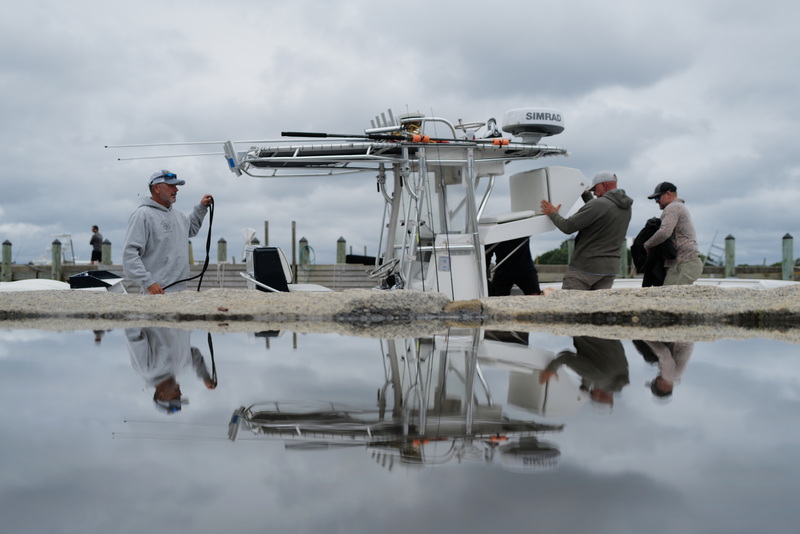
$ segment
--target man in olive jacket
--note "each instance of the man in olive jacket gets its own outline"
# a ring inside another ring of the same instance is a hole
[[[591,199],[572,216],[564,219],[558,212],[561,205],[555,206],[546,200],[541,200],[541,209],[561,231],[567,234],[577,232],[574,251],[562,284],[562,289],[591,290],[611,288],[619,267],[620,254],[631,217],[633,200],[627,196],[624,190],[617,188],[617,176],[609,171],[602,171],[595,176],[588,191],[593,192],[596,198]]]

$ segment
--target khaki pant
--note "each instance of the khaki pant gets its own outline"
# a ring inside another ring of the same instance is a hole
[[[703,262],[699,257],[691,260],[668,267],[664,282],[664,286],[673,285],[690,285],[700,277],[703,270]]]
[[[608,289],[612,287],[616,275],[603,275],[587,273],[569,267],[564,276],[562,284],[562,289],[569,290],[589,290]]]

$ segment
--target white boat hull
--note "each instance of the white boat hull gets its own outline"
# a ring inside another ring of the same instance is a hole
[[[798,282],[777,280],[755,279],[725,278],[702,278],[695,281],[693,285],[708,286],[714,286],[724,288],[772,289],[800,283]],[[642,288],[642,278],[619,278],[614,281],[613,289],[638,289]],[[540,283],[542,289],[549,288],[561,289],[561,282]]]

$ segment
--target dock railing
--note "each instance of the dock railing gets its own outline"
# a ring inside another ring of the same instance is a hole
[[[68,281],[69,276],[91,270],[104,270],[122,276],[122,266],[109,262],[111,244],[106,241],[104,245],[104,261],[99,265],[74,265],[60,262],[60,244],[57,239],[53,244],[54,257],[59,258],[50,265],[16,264],[12,263],[11,243],[7,240],[2,243],[2,269],[0,273],[0,281],[11,281],[41,278]],[[733,276],[746,279],[800,280],[800,272],[793,257],[793,238],[787,233],[782,239],[782,252],[783,260],[780,264],[768,266],[735,265],[734,240],[730,235],[726,240],[728,265],[704,265],[703,278],[720,278]],[[337,291],[352,289],[370,289],[378,285],[378,281],[369,278],[367,272],[372,269],[371,265],[351,263],[340,263],[323,265],[306,262],[296,266],[296,282],[322,285]],[[219,255],[217,264],[210,264],[203,281],[202,289],[223,288],[245,289],[247,283],[240,275],[246,268],[245,264],[219,261],[227,255]],[[566,265],[537,264],[540,282],[557,282],[562,281]],[[624,277],[624,273],[631,273],[631,269],[627,262],[621,261],[619,278],[636,277],[635,273]],[[197,262],[189,266],[192,276],[201,273],[202,264]],[[123,284],[130,293],[139,291],[126,280]],[[344,248],[344,241],[341,237],[337,248]],[[196,282],[189,282],[189,288],[196,288]],[[225,250],[225,239],[219,240]],[[337,261],[340,255],[337,251]]]

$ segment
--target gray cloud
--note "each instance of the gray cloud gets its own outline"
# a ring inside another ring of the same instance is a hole
[[[297,220],[322,264],[332,262],[338,236],[374,254],[382,205],[371,176],[331,180],[256,180],[232,177],[220,156],[120,161],[116,158],[219,151],[219,147],[107,150],[102,146],[116,144],[277,138],[283,130],[361,132],[372,117],[389,107],[472,121],[501,116],[508,109],[524,106],[555,107],[563,112],[568,129],[549,143],[566,146],[574,156],[560,164],[578,167],[589,176],[602,169],[616,170],[636,202],[629,237],[633,237],[646,219],[659,213],[645,197],[660,180],[677,182],[694,216],[703,253],[716,234],[737,236],[737,259],[744,264],[779,261],[781,236],[800,233],[793,212],[798,200],[800,172],[792,142],[798,136],[798,79],[791,66],[797,62],[798,39],[792,22],[799,8],[787,0],[757,11],[744,2],[674,3],[662,6],[639,5],[634,2],[506,3],[502,9],[472,1],[453,5],[414,1],[398,6],[360,2],[276,2],[112,3],[86,0],[73,3],[39,2],[15,6],[15,16],[0,21],[0,110],[5,126],[0,133],[3,191],[0,201],[0,240],[11,240],[16,261],[24,263],[41,255],[57,233],[71,233],[80,259],[88,257],[89,226],[98,223],[119,262],[127,217],[145,193],[144,180],[155,168],[169,168],[188,180],[176,206],[186,211],[207,191],[213,194],[219,206],[213,233],[238,249],[244,227],[260,229],[269,219],[275,244],[288,247],[290,221]],[[554,247],[565,237],[555,232],[533,239],[536,254]],[[35,32],[20,21],[37,21]]]

